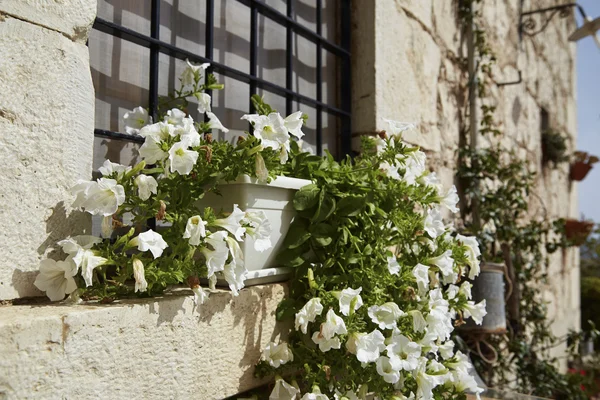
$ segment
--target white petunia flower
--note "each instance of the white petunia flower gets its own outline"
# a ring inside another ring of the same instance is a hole
[[[52,259],[45,259],[40,262],[40,271],[33,284],[39,289],[46,292],[46,294],[51,301],[56,301],[63,300],[66,295],[73,292],[78,288],[73,277],[77,272],[77,267],[69,258],[64,261],[56,261]]]
[[[197,246],[200,244],[202,238],[206,237],[206,228],[207,222],[203,221],[199,215],[196,215],[189,218],[186,224],[185,232],[183,236],[184,239],[189,239],[190,245]]]
[[[81,208],[93,215],[98,215],[109,216],[117,212],[119,206],[125,202],[125,192],[123,186],[118,184],[116,180],[105,178],[100,178],[97,182],[81,181],[71,189],[72,194],[77,196],[72,206],[75,208]]]
[[[173,145],[169,151],[170,171],[171,173],[176,171],[181,175],[188,175],[192,170],[198,158],[199,153],[195,151],[186,149],[188,148],[187,143],[182,142],[178,142]]]
[[[437,288],[429,292],[430,299],[429,304],[430,311],[426,318],[428,331],[435,334],[439,340],[447,340],[454,328],[451,322],[451,316],[448,301],[443,296],[441,288]]]
[[[401,311],[397,304],[393,302],[388,302],[379,306],[375,305],[368,308],[368,314],[372,321],[374,323],[378,325],[380,329],[391,329],[396,328],[397,320],[401,317],[407,314]]]
[[[459,211],[457,204],[459,202],[459,198],[458,196],[456,187],[453,185],[443,197],[439,199],[442,205],[446,207],[451,212],[455,213]]]
[[[321,315],[323,308],[320,298],[313,298],[306,303],[296,314],[295,319],[295,330],[301,330],[305,335],[307,332],[307,327],[309,322],[314,322],[317,316]]]
[[[467,248],[467,257],[470,268],[469,275],[469,279],[474,279],[478,274],[479,276],[480,268],[479,258],[481,254],[478,241],[475,236],[464,236],[459,234],[455,237],[459,241]]]
[[[400,271],[400,266],[395,256],[390,256],[392,257],[387,257],[387,266],[388,270],[391,275],[398,275]]]
[[[288,159],[288,154],[290,150],[290,145],[288,140],[287,142],[283,143],[279,150],[279,154],[280,164],[282,164],[282,165],[286,163]]]
[[[160,234],[152,230],[148,230],[148,231],[141,233],[135,238],[131,240],[129,244],[133,246],[137,246],[138,250],[142,252],[149,251],[153,254],[154,259],[155,259],[161,256],[163,252],[168,246]]]
[[[475,379],[469,372],[460,369],[458,370],[452,371],[452,378],[453,386],[460,392],[466,392],[475,393],[479,398],[479,394],[485,390],[479,387]]]
[[[402,132],[403,132],[410,129],[414,129],[417,127],[412,123],[402,122],[388,119],[384,119],[384,121],[388,124],[389,128],[387,132],[392,136],[401,136]]]
[[[433,264],[438,267],[443,276],[446,276],[454,274],[454,270],[453,268],[454,264],[454,260],[452,257],[452,250],[446,250],[444,253],[436,257],[430,258],[427,262]]]
[[[388,356],[389,356],[396,367],[400,370],[413,371],[418,367],[419,361],[421,354],[421,346],[417,343],[412,341],[407,337],[396,331],[392,335],[386,348]]]
[[[324,338],[328,340],[332,338],[337,334],[347,334],[346,326],[343,319],[335,314],[332,308],[327,312],[325,322],[321,324],[320,332]]]
[[[472,289],[472,284],[468,281],[464,281],[461,285],[459,289],[459,294],[461,294],[465,296],[467,300],[470,300],[472,298],[471,287]]]
[[[89,235],[80,235],[57,242],[62,248],[64,252],[68,254],[75,264],[77,269],[81,268],[82,276],[87,286],[92,286],[93,269],[104,264],[108,261],[107,259],[96,255],[96,252],[90,249],[96,244],[101,243],[102,239]]]
[[[254,127],[253,135],[259,139],[260,139],[264,147],[271,148],[278,151],[282,146],[289,145],[289,141],[290,137],[287,129],[285,126],[285,122],[279,113],[272,113],[267,116],[255,114],[245,115],[240,118],[252,123]]]
[[[416,398],[425,400],[429,400],[433,399],[433,389],[452,379],[451,374],[447,371],[443,365],[434,360],[429,361],[425,358],[421,359],[416,375],[417,389]]]
[[[441,235],[445,232],[445,226],[439,208],[435,207],[428,210],[424,223],[424,230],[434,239]]]
[[[321,393],[320,389],[317,387],[313,387],[312,391],[311,393],[307,393],[300,399],[303,400],[329,400],[329,397]]]
[[[262,252],[272,247],[271,236],[272,231],[270,222],[263,210],[255,212],[246,212],[243,222],[248,225],[245,229],[247,235],[251,237],[254,241],[254,246],[255,250]]]
[[[145,160],[147,164],[154,164],[163,160],[168,157],[168,153],[162,150],[161,142],[160,139],[156,139],[155,137],[147,137],[142,145],[138,151],[141,157]]]
[[[261,152],[257,152],[255,158],[255,167],[256,175],[258,179],[259,183],[264,183],[268,182],[269,172],[266,167],[264,159],[260,153]]]
[[[284,119],[284,125],[287,130],[290,134],[294,136],[298,139],[301,139],[304,135],[301,129],[303,125],[304,121],[302,117],[303,115],[302,111],[298,111],[292,114],[291,114]]]
[[[421,178],[422,182],[425,186],[431,187],[436,189],[436,192],[438,192],[442,189],[442,185],[441,180],[436,176],[438,175],[434,172],[430,172],[430,173],[425,175]]]
[[[229,252],[228,247],[225,241],[225,237],[227,237],[227,233],[223,231],[218,231],[207,236],[205,240],[212,248],[204,247],[201,250],[206,260],[206,264],[208,269],[208,278],[210,279],[216,272],[224,270],[224,267],[228,257]]]
[[[139,131],[139,135],[146,138],[146,143],[149,138],[155,139],[156,142],[160,142],[165,139],[176,136],[175,132],[175,128],[173,125],[166,122],[158,122],[151,125],[147,125]],[[183,118],[185,115],[183,113]],[[182,111],[176,110],[180,112]]]
[[[386,161],[380,163],[379,168],[382,172],[384,172],[386,176],[393,179],[400,180],[401,178],[400,173],[399,175],[398,168],[400,168],[396,165],[392,165]]]
[[[190,116],[183,119],[181,124],[176,127],[174,132],[176,137],[179,134],[181,143],[185,143],[189,147],[195,147],[200,145],[200,135],[197,131],[193,120]]]
[[[223,228],[230,232],[238,241],[242,241],[246,231],[241,223],[242,219],[246,216],[246,213],[239,209],[238,205],[234,204],[232,213],[226,218],[220,219],[216,219],[212,224]]]
[[[198,100],[198,111],[201,115],[207,112],[211,112],[211,97],[209,94],[205,93],[197,93],[199,94],[195,94],[195,96]]]
[[[144,266],[141,260],[134,258],[133,261],[133,269],[135,284],[134,292],[146,292],[148,284],[145,278],[145,273]]]
[[[363,363],[375,362],[379,357],[381,352],[385,350],[385,338],[379,330],[375,329],[371,333],[363,335],[356,340],[356,355],[358,360]]]
[[[459,292],[459,287],[453,284],[451,284],[447,287],[446,294],[448,300],[452,300],[455,299]]]
[[[209,120],[209,125],[210,129],[216,129],[221,131],[225,133],[226,133],[230,130],[223,126],[221,122],[215,114],[207,110],[206,115],[208,116]]]
[[[299,389],[289,384],[285,381],[280,378],[276,380],[274,388],[269,397],[269,400],[297,400],[297,397],[300,393]]]
[[[209,63],[205,63],[198,65],[192,64],[187,58],[186,60],[187,66],[181,75],[180,80],[183,86],[189,86],[193,85],[196,81],[200,81],[203,75],[203,73],[210,65]]]
[[[358,339],[365,335],[366,335],[366,333],[358,332],[354,332],[350,334],[349,334],[345,345],[347,350],[351,353],[355,355],[356,355],[357,351],[357,345]]]
[[[350,307],[352,303],[354,304],[353,311],[355,311],[360,308],[364,304],[360,295],[362,290],[362,286],[357,289],[353,289],[349,288],[345,289],[340,292],[333,292],[334,296],[338,299],[340,311],[343,315],[348,316],[350,312]]]
[[[422,313],[418,310],[412,310],[407,313],[412,317],[413,323],[413,330],[416,332],[420,332],[425,331],[427,324],[424,318]]]
[[[409,185],[413,185],[417,183],[417,179],[426,171],[426,166],[425,164],[426,158],[426,154],[419,150],[411,152],[405,160],[405,170],[404,179]]]
[[[150,198],[151,194],[157,194],[158,184],[155,178],[151,176],[140,174],[135,178],[134,183],[138,188],[138,195],[140,199],[144,201]]]
[[[264,349],[261,356],[261,360],[265,361],[272,367],[277,368],[286,363],[294,360],[293,352],[290,348],[287,343],[283,342],[279,344],[270,341]]]
[[[413,268],[412,273],[416,280],[418,288],[420,294],[423,295],[428,291],[429,287],[429,267],[425,265],[419,263]]]
[[[438,350],[441,356],[444,360],[448,360],[454,356],[454,349],[455,343],[451,340],[448,341],[440,345],[439,346]]]
[[[140,106],[135,108],[131,111],[125,112],[124,117],[125,129],[128,134],[138,134],[140,129],[149,124],[152,123],[152,117],[148,114],[147,110]]]
[[[326,339],[319,331],[313,332],[312,338],[313,342],[319,346],[320,351],[326,352],[332,349],[341,349],[341,342],[339,337],[334,337],[330,339]]]
[[[466,305],[464,306],[463,311],[463,316],[468,319],[470,316],[477,325],[482,325],[483,317],[487,314],[486,307],[486,301],[485,299],[476,304],[472,301],[468,301]]]
[[[200,304],[200,305],[205,303],[208,299],[208,294],[199,286],[201,285],[197,285],[192,288],[192,290],[194,294],[194,302],[196,305]]]
[[[224,239],[227,242],[232,259],[230,263],[226,264],[223,271],[224,276],[234,296],[237,296],[239,291],[245,286],[245,279],[247,272],[244,261],[243,253],[237,241],[228,236]]]
[[[129,172],[133,168],[130,166],[128,166],[117,163],[114,163],[109,160],[105,160],[102,166],[98,170],[105,178],[115,173],[117,174],[117,179],[121,179],[125,173]]]
[[[382,376],[385,382],[393,384],[397,383],[400,379],[400,370],[394,360],[392,360],[385,356],[380,356],[376,361],[376,370],[379,375]]]

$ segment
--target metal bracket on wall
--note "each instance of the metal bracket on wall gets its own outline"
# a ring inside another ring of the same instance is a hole
[[[521,42],[523,35],[534,36],[543,31],[547,28],[551,20],[557,15],[561,18],[565,18],[571,15],[570,9],[576,6],[585,21],[586,14],[581,6],[576,3],[568,3],[560,5],[536,10],[523,12],[520,14],[519,21],[519,39]],[[538,18],[534,18],[533,15],[537,15]],[[540,27],[538,29],[538,22],[540,23]],[[535,20],[539,18],[539,22]]]
[[[518,70],[518,80],[506,82],[502,82],[495,84],[499,87],[505,86],[514,85],[518,84],[522,82],[522,71],[520,70]]]

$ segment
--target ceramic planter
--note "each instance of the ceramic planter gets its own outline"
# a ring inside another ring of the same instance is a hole
[[[240,245],[244,254],[245,264],[248,271],[245,282],[247,286],[286,280],[290,276],[291,269],[278,267],[275,260],[292,221],[296,213],[292,201],[297,190],[312,182],[308,180],[280,176],[266,184],[258,183],[257,179],[245,175],[240,177],[235,181],[219,185],[220,195],[209,193],[199,202],[199,207],[212,207],[217,211],[222,210],[230,212],[236,203],[242,211],[264,211],[270,223],[272,231],[271,238],[272,247],[264,252],[259,252],[254,249],[254,239],[247,237]]]
[[[481,325],[477,325],[470,319],[462,326],[462,330],[475,333],[494,334],[506,332],[506,314],[505,309],[506,305],[505,296],[505,287],[504,276],[505,268],[504,264],[485,262],[481,264],[481,271],[474,281],[472,289],[472,296],[475,304],[485,299],[487,313],[484,317]]]
[[[582,221],[571,219],[567,219],[565,222],[565,233],[567,238],[573,246],[579,246],[583,244],[593,229],[594,225],[593,221]]]
[[[570,169],[570,176],[571,180],[578,181],[582,181],[586,176],[592,168],[592,164],[587,163],[582,161],[577,161],[572,163]]]

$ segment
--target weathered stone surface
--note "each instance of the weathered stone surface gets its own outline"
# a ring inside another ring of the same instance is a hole
[[[37,398],[51,399],[58,398],[93,399],[104,398],[134,398],[155,399],[176,398],[221,399],[249,389],[264,382],[253,377],[254,365],[258,362],[262,348],[270,341],[277,341],[283,327],[275,324],[275,309],[285,294],[286,285],[274,284],[243,289],[238,297],[232,297],[231,292],[219,291],[211,294],[207,303],[196,308],[191,293],[172,295],[150,300],[130,300],[110,305],[48,306],[7,306],[0,309],[0,397],[10,399]]]
[[[0,240],[3,249],[0,261],[0,300],[42,294],[32,285],[39,261],[51,245],[70,234],[80,233],[89,226],[87,217],[79,213],[70,214],[69,207],[72,198],[67,191],[79,179],[89,179],[91,175],[94,117],[94,95],[89,66],[89,56],[85,44],[73,42],[60,33],[10,17],[1,17],[0,22],[0,133],[0,156],[5,166],[0,177],[0,215],[4,228],[0,233]]]
[[[84,44],[87,40],[88,35],[95,17],[97,4],[96,0],[62,0],[58,1],[54,0],[50,1],[38,0],[0,0],[0,12],[31,23],[37,25],[62,33],[73,41]]]

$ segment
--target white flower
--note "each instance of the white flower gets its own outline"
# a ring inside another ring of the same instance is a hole
[[[405,122],[396,121],[388,119],[384,119],[384,120],[389,126],[388,133],[392,136],[397,136],[401,135],[401,133],[407,130],[416,128],[414,124]]]
[[[340,311],[343,315],[348,316],[350,312],[350,307],[353,302],[353,312],[360,308],[364,304],[360,295],[362,290],[362,286],[357,289],[353,289],[349,288],[345,289],[340,292],[333,292],[334,296],[338,299]]]
[[[140,147],[138,151],[141,157],[149,164],[154,164],[165,159],[168,155],[168,153],[162,150],[161,143],[160,139],[150,136],[146,138],[144,144]]]
[[[391,257],[387,257],[387,267],[390,274],[394,275],[398,275],[400,271],[400,266],[395,256],[389,256]]]
[[[479,258],[481,254],[478,241],[475,236],[464,236],[459,234],[455,237],[459,241],[467,248],[466,254],[470,268],[469,275],[469,279],[473,279],[479,274],[480,270],[479,262]]]
[[[320,332],[324,338],[328,340],[332,338],[337,334],[346,334],[347,332],[345,324],[342,318],[336,315],[332,308],[330,309],[326,315],[325,322],[321,324]]]
[[[298,111],[292,114],[291,114],[284,119],[284,125],[290,134],[294,136],[298,139],[301,139],[304,135],[301,129],[304,121],[302,117],[303,113],[300,111]]]
[[[104,264],[108,261],[107,259],[96,255],[96,254],[91,248],[102,241],[100,238],[88,235],[80,235],[57,242],[62,248],[64,252],[68,254],[76,266],[76,272],[81,267],[81,273],[87,287],[92,285],[93,270],[97,267]]]
[[[192,170],[198,158],[199,153],[195,151],[186,149],[188,148],[187,143],[182,142],[178,142],[173,145],[169,151],[170,171],[171,173],[176,171],[181,175],[188,175]]]
[[[396,303],[392,302],[388,302],[379,306],[375,305],[368,308],[368,314],[371,319],[373,323],[378,324],[379,329],[393,329],[396,325],[398,319],[406,314],[402,311],[400,309]]]
[[[140,129],[146,125],[152,122],[152,118],[148,114],[147,110],[140,106],[135,108],[131,111],[125,112],[124,117],[125,129],[128,134],[138,134]]]
[[[82,208],[89,213],[93,215],[99,215],[108,216],[113,214],[117,211],[119,206],[125,202],[125,192],[123,186],[118,184],[115,179],[101,178],[97,182],[81,181],[70,190],[76,197],[72,207],[77,208]]]
[[[141,260],[134,258],[133,261],[133,269],[135,284],[134,292],[146,292],[148,284],[145,278],[145,273],[144,266]]]
[[[379,168],[382,172],[384,172],[386,176],[393,179],[400,180],[401,178],[400,173],[399,175],[398,168],[400,168],[396,165],[392,165],[386,161],[380,163]]]
[[[434,239],[445,232],[445,228],[439,208],[435,207],[427,210],[427,215],[424,222],[424,228],[427,233]]]
[[[226,218],[221,219],[217,219],[212,223],[215,225],[223,228],[230,232],[238,241],[242,241],[246,230],[241,224],[242,219],[246,216],[246,213],[239,209],[238,205],[234,203],[232,213]]]
[[[163,252],[168,246],[160,234],[152,230],[148,230],[148,231],[141,233],[135,238],[130,241],[130,245],[137,245],[138,250],[142,252],[150,251],[155,259],[161,256]]]
[[[277,150],[289,142],[289,135],[283,119],[278,113],[272,113],[267,116],[254,114],[245,115],[240,118],[246,120],[254,124],[254,136],[261,140],[263,146]]]
[[[113,220],[112,216],[105,216],[102,218],[101,227],[101,231],[102,235],[104,238],[108,238],[112,236],[113,230]]]
[[[435,172],[429,172],[431,173],[425,175],[421,178],[424,185],[430,187],[435,188],[437,193],[438,192],[440,191],[442,187],[440,179],[437,176]]]
[[[459,211],[457,204],[459,202],[459,198],[458,196],[456,187],[453,185],[443,197],[439,199],[442,205],[446,207],[451,212],[455,213]]]
[[[483,317],[487,314],[486,307],[486,301],[485,299],[476,304],[472,301],[468,301],[466,305],[464,306],[463,310],[463,314],[465,318],[471,317],[477,325],[482,325]]]
[[[151,125],[147,125],[139,131],[139,135],[145,138],[147,143],[148,138],[153,138],[157,143],[167,138],[176,136],[175,132],[175,128],[173,125],[166,122],[158,122]],[[184,112],[181,118],[185,117]],[[179,110],[176,110],[180,113],[183,113]]]
[[[150,198],[151,194],[157,194],[158,183],[154,177],[142,174],[140,174],[135,178],[134,182],[138,189],[138,195],[140,199],[145,201]]]
[[[417,368],[421,354],[421,346],[417,343],[412,341],[407,337],[396,331],[392,335],[386,348],[388,356],[390,357],[399,370],[413,371]]]
[[[446,276],[454,274],[454,270],[453,268],[454,264],[454,260],[452,257],[452,250],[446,250],[444,253],[436,257],[429,259],[428,262],[438,267],[443,276]]]
[[[425,265],[419,263],[413,268],[412,273],[416,280],[419,291],[421,295],[425,294],[429,288],[429,267]]]
[[[404,180],[410,185],[414,185],[419,177],[426,171],[426,164],[425,166],[426,155],[420,149],[409,154],[405,161],[405,169]]]
[[[326,339],[319,331],[313,332],[312,338],[313,342],[319,346],[319,348],[322,352],[326,352],[332,349],[340,349],[341,345],[341,341],[340,341],[339,337],[334,337],[330,339]]]
[[[211,278],[215,272],[223,271],[229,252],[228,247],[225,241],[225,237],[227,237],[227,233],[223,231],[218,231],[211,234],[204,240],[212,247],[212,250],[207,247],[203,247],[201,250],[206,260],[206,264],[208,269],[208,278]]]
[[[380,356],[376,361],[376,369],[378,374],[383,377],[384,381],[393,384],[397,383],[400,379],[400,370],[396,364],[389,358],[385,356]]]
[[[479,387],[475,379],[469,372],[460,369],[458,370],[452,371],[452,381],[454,386],[458,391],[463,392],[467,391],[476,394],[479,398],[478,394],[483,392],[485,390]]]
[[[184,240],[185,238],[189,239],[190,245],[197,246],[200,244],[201,238],[204,238],[206,235],[206,228],[207,222],[203,221],[199,215],[196,215],[189,218],[186,224],[185,232],[183,236]]]
[[[262,352],[261,360],[268,362],[271,367],[277,368],[281,365],[285,364],[289,362],[294,360],[293,353],[288,344],[283,342],[279,344],[273,342],[269,342]]]
[[[260,183],[264,183],[268,182],[269,172],[266,167],[264,159],[260,153],[261,152],[257,152],[255,158],[255,169],[257,178]]]
[[[455,299],[459,292],[459,287],[453,284],[450,284],[447,289],[446,292],[447,298],[450,300]]]
[[[472,298],[471,287],[472,289],[472,284],[468,281],[464,281],[461,285],[459,289],[459,294],[461,294],[465,296],[468,300]]]
[[[206,114],[209,118],[209,127],[212,129],[216,129],[221,131],[225,133],[226,133],[230,130],[223,126],[221,122],[215,114],[207,110]]]
[[[210,65],[209,63],[205,63],[198,65],[193,64],[186,58],[186,62],[188,65],[181,75],[180,80],[184,86],[188,86],[192,85],[197,81],[201,79],[203,75],[202,74]]]
[[[454,348],[455,344],[451,339],[443,344],[439,345],[438,351],[444,360],[448,360],[454,356]]]
[[[354,332],[350,334],[349,335],[345,344],[347,351],[355,355],[356,355],[357,351],[357,343],[358,339],[365,335],[366,335],[366,333],[358,332]]]
[[[282,164],[282,165],[286,163],[288,159],[288,154],[290,150],[290,145],[288,140],[287,142],[283,143],[279,150],[280,150],[279,154],[280,164]]]
[[[182,120],[180,125],[176,126],[175,131],[174,129],[175,136],[180,135],[180,141],[185,144],[189,147],[195,147],[200,145],[200,135],[197,131],[195,127],[193,119],[191,117],[187,117]]]
[[[407,313],[411,316],[413,320],[413,330],[416,332],[421,332],[425,330],[427,324],[421,312],[417,310],[412,310]]]
[[[433,360],[429,361],[429,366],[427,358],[422,358],[416,374],[417,389],[416,398],[425,400],[429,400],[433,399],[433,394],[432,392],[435,387],[442,385],[452,378],[449,372],[445,369],[443,365]]]
[[[320,298],[312,298],[299,310],[295,317],[295,330],[301,330],[305,335],[307,332],[307,327],[309,322],[314,322],[317,316],[321,315],[323,308]]]
[[[207,112],[211,112],[211,97],[209,94],[205,93],[199,93],[194,96],[198,99],[198,113],[203,114]]]
[[[199,286],[201,285],[197,285],[192,288],[192,290],[194,294],[194,302],[197,306],[199,304],[204,304],[208,298],[208,294]]]
[[[443,296],[441,288],[437,288],[429,292],[430,299],[429,304],[430,311],[426,319],[429,332],[433,333],[441,340],[447,340],[454,328],[451,322],[451,315],[449,309],[449,303]]]
[[[363,335],[356,340],[356,355],[358,360],[363,363],[375,362],[379,358],[380,354],[385,348],[385,339],[383,335],[379,330],[375,329],[371,333]]]
[[[312,391],[312,393],[307,393],[300,399],[303,400],[329,400],[329,397],[321,393],[320,389],[318,387],[314,387]]]
[[[56,301],[63,300],[66,295],[71,293],[78,288],[73,277],[77,272],[77,266],[69,259],[62,261],[56,261],[52,259],[43,259],[40,264],[40,271],[33,284],[39,289],[46,292],[46,294],[51,301]]]
[[[297,388],[289,384],[285,381],[280,378],[276,380],[274,388],[269,397],[269,400],[296,400],[300,392]]]
[[[245,228],[247,235],[251,237],[254,241],[254,246],[255,250],[262,252],[272,247],[271,238],[271,224],[263,210],[255,212],[246,212],[243,220],[248,226]]]
[[[228,283],[231,291],[232,291],[234,296],[238,296],[238,291],[242,289],[245,285],[244,283],[247,271],[244,261],[243,253],[237,241],[226,235],[225,240],[227,242],[232,259],[230,263],[226,264],[223,272],[225,279]]]
[[[133,167],[122,165],[118,163],[114,163],[109,160],[105,160],[102,166],[98,169],[101,174],[105,177],[112,175],[114,173],[116,173],[117,179],[121,179],[125,173],[129,172]]]

